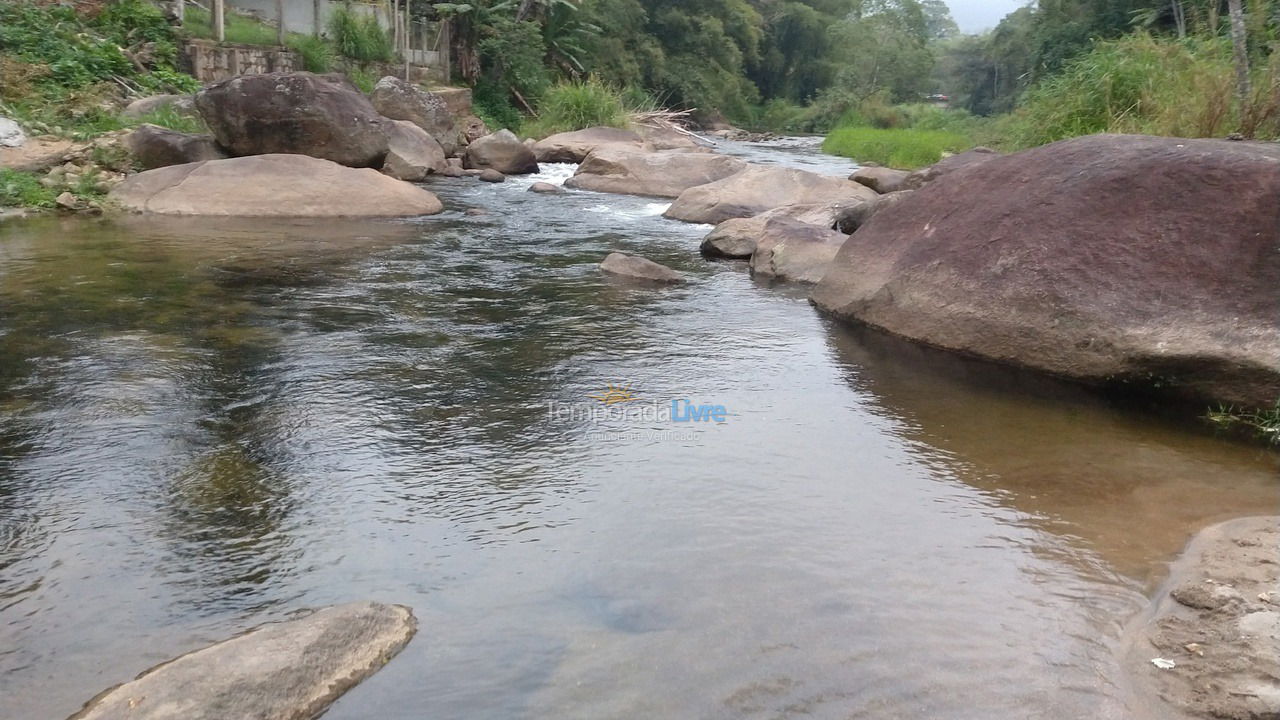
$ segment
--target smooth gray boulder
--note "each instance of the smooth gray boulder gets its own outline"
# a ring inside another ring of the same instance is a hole
[[[741,172],[720,180],[684,190],[663,216],[667,218],[697,223],[718,224],[731,218],[752,216],[782,206],[827,203],[851,206],[872,200],[879,196],[874,190],[843,178],[831,177],[791,168],[752,165]]]
[[[477,177],[480,181],[490,183],[502,183],[506,181],[506,176],[502,173],[496,170],[490,168],[479,171]]]
[[[644,258],[615,252],[607,256],[600,266],[603,271],[609,274],[629,279],[655,283],[674,284],[686,282],[684,276],[670,268]]]
[[[241,635],[153,667],[132,680],[100,694],[68,720],[308,720],[321,714],[338,697],[383,667],[410,641],[417,629],[417,622],[408,606],[363,602],[320,609],[297,619],[264,625]]]
[[[535,143],[532,148],[538,162],[565,163],[581,163],[593,151],[605,145],[622,144],[637,148],[643,145],[643,141],[639,134],[632,131],[609,127],[595,127],[582,130],[555,134]]]
[[[842,209],[838,206],[830,204],[787,206],[774,209],[749,218],[734,218],[720,223],[704,239],[700,247],[702,255],[713,258],[736,259],[749,259],[755,252],[758,242],[764,234],[769,221],[778,218],[787,218],[824,228],[831,228]]]
[[[905,183],[911,172],[904,170],[899,170],[883,167],[876,167],[869,166],[859,168],[848,178],[872,189],[881,194],[885,194],[905,189]]]
[[[209,135],[192,135],[149,124],[144,124],[133,131],[125,139],[126,146],[142,170],[149,170],[174,165],[227,158],[229,154]]]
[[[823,277],[848,237],[838,232],[821,226],[804,223],[788,218],[778,218],[767,221],[750,262],[750,269],[753,276],[782,282],[817,284]]]
[[[127,210],[149,214],[172,215],[203,215],[244,217],[387,217],[427,215],[441,212],[443,207],[435,195],[419,187],[387,176],[371,169],[356,169],[304,155],[275,154],[199,162],[161,168],[132,175],[110,192],[109,199]]]
[[[522,143],[511,131],[504,129],[474,141],[467,147],[463,160],[464,168],[481,170],[490,169],[508,175],[537,173],[539,168],[533,151]]]
[[[742,160],[712,153],[695,153],[676,150],[655,152],[642,147],[629,146],[622,144],[610,144],[598,148],[586,157],[574,175],[565,182],[566,187],[600,192],[674,198],[690,188],[723,179],[746,169],[748,165]]]
[[[272,154],[301,154],[333,161],[346,166],[380,168],[389,149],[385,126],[388,121],[376,111],[365,96],[342,76],[292,72],[237,76],[208,87],[196,95],[195,104],[219,144],[236,156]]]
[[[442,172],[448,166],[444,150],[432,136],[416,125],[407,121],[392,120],[386,125],[389,150],[382,169],[383,173],[400,180],[411,181],[422,181],[430,174]]]
[[[563,188],[559,186],[544,182],[538,182],[533,184],[529,187],[528,191],[538,194],[561,194],[565,192]]]
[[[456,119],[447,99],[398,78],[387,75],[379,80],[370,95],[371,104],[379,113],[389,119],[410,122],[427,132],[440,144],[446,155],[452,155],[459,150],[458,135],[455,129]]]
[[[26,143],[26,136],[21,127],[14,121],[8,118],[0,117],[0,147],[8,147],[15,148],[20,147]]]

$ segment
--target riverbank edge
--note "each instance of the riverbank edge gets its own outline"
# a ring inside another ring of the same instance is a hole
[[[1280,627],[1280,515],[1243,517],[1211,525],[1197,533],[1170,567],[1169,576],[1152,597],[1147,607],[1127,623],[1118,646],[1119,661],[1131,690],[1149,705],[1150,717],[1191,719],[1213,717],[1249,720],[1277,717],[1280,707]]]

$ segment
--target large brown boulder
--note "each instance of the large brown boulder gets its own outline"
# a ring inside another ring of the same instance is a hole
[[[716,224],[735,217],[749,217],[781,206],[831,203],[847,207],[872,200],[879,194],[865,186],[842,178],[831,177],[791,168],[753,165],[738,173],[720,180],[691,188],[681,193],[664,215],[669,218],[688,222]]]
[[[301,155],[272,154],[177,165],[144,172],[129,177],[112,191],[108,199],[127,210],[156,215],[196,215],[254,217],[379,217],[427,215],[442,212],[442,205],[432,193],[369,169],[352,169],[332,162]]]
[[[689,188],[726,178],[745,169],[748,165],[744,161],[723,155],[677,151],[652,152],[644,148],[613,144],[599,147],[584,160],[573,177],[564,183],[569,187],[600,192],[674,198]]]
[[[430,173],[442,173],[447,165],[447,160],[441,146],[433,137],[416,125],[407,121],[392,120],[387,123],[387,134],[389,145],[389,151],[383,166],[383,173],[400,180],[413,181],[423,181]]]
[[[766,221],[750,261],[752,276],[777,281],[816,284],[823,278],[840,249],[849,237],[826,227],[800,222],[792,218],[779,217]]]
[[[703,255],[714,258],[737,259],[748,259],[753,255],[771,220],[785,218],[831,230],[841,211],[841,207],[831,204],[788,206],[774,209],[749,218],[734,218],[720,223],[704,239],[700,248]]]
[[[144,124],[133,131],[125,139],[126,146],[143,171],[166,166],[226,158],[227,152],[217,144],[211,135],[195,135],[179,132],[149,124]]]
[[[390,119],[411,122],[430,134],[442,147],[447,155],[453,155],[458,149],[458,134],[455,130],[455,114],[450,110],[448,99],[422,89],[418,86],[395,77],[388,76],[380,79],[370,94],[370,101],[378,113]]]
[[[605,145],[622,144],[638,148],[644,143],[640,136],[632,131],[609,127],[594,127],[581,130],[552,135],[534,144],[533,149],[538,162],[565,163],[581,163],[593,151]]]
[[[1269,408],[1280,396],[1280,148],[1271,145],[1131,136],[1102,135],[1075,139],[995,159],[951,173],[926,185],[852,234],[812,298],[819,308],[845,319],[878,327],[934,346],[1093,383],[1170,393],[1199,402]]]
[[[537,173],[539,168],[533,151],[522,143],[511,131],[505,129],[476,140],[467,147],[463,160],[465,168],[481,170],[491,169],[507,175]]]
[[[381,167],[388,150],[384,119],[361,92],[340,76],[294,72],[237,76],[209,87],[196,95],[196,106],[218,142],[233,155],[242,156],[282,153],[309,155],[352,167]]]

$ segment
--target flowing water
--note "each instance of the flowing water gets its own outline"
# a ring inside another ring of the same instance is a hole
[[[573,168],[552,165],[543,175],[491,186],[460,179],[432,184],[451,212],[414,222],[304,223],[43,219],[0,223],[0,719],[64,718],[96,693],[166,659],[304,607],[368,598],[412,605],[422,629],[402,655],[331,708],[330,720],[645,718],[1144,718],[1111,654],[1118,633],[1193,531],[1215,520],[1278,511],[1280,456],[1116,407],[1079,390],[838,326],[817,315],[799,291],[754,284],[740,263],[705,263],[696,248],[707,228],[664,221],[657,200],[585,193],[545,196],[524,192],[533,179],[562,180]],[[689,274],[688,286],[637,289],[601,275],[595,264],[610,250],[635,251]],[[730,146],[735,154],[837,174],[848,168],[791,139],[763,146]],[[681,422],[687,402],[724,408],[723,422]],[[613,386],[633,399],[607,406],[594,398]]]

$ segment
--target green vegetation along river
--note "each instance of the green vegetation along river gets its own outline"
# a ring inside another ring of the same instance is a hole
[[[413,606],[422,626],[417,638],[386,669],[342,698],[326,716],[335,720],[420,718],[1143,717],[1146,710],[1121,680],[1113,650],[1121,630],[1194,530],[1218,520],[1273,510],[1280,483],[1278,454],[1123,409],[1071,387],[935,353],[821,319],[801,294],[756,285],[737,264],[703,262],[696,250],[706,228],[662,220],[662,202],[581,192],[547,196],[524,191],[535,180],[563,181],[568,169],[549,165],[541,175],[490,186],[463,179],[432,184],[450,211],[418,222],[277,224],[48,217],[0,223],[0,717],[63,718],[96,693],[161,661],[300,608],[368,598]],[[603,277],[596,265],[612,249],[640,253],[688,274],[688,286],[662,290],[629,287]],[[734,152],[847,174],[797,141]],[[678,423],[664,413],[673,400],[726,408],[725,423]],[[631,391],[633,415],[602,413],[597,397],[612,387]]]

